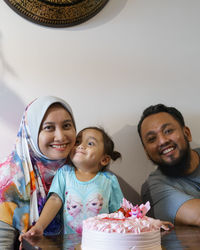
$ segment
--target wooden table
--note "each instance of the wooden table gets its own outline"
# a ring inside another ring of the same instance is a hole
[[[176,226],[174,229],[169,232],[166,231],[161,233],[161,240],[162,248],[167,250],[186,249],[199,250],[200,248],[200,227],[184,226]]]
[[[169,232],[166,231],[161,233],[161,239],[162,249],[165,250],[189,249],[196,250],[200,250],[200,227],[180,226],[176,226],[175,229],[174,229]],[[58,249],[75,250],[81,250],[80,246],[81,238],[80,236],[71,235],[63,236],[65,237],[59,236],[43,237],[42,239],[33,241],[28,240],[24,240],[24,246],[23,244],[25,250],[33,250],[37,249],[48,250]]]

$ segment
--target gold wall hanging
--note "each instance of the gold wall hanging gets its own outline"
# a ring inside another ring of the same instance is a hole
[[[4,0],[12,9],[20,15],[29,20],[33,22],[37,23],[41,25],[53,27],[67,27],[79,24],[89,19],[95,15],[104,7],[108,0]]]

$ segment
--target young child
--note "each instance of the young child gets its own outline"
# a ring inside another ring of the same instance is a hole
[[[62,207],[63,209],[64,233],[82,233],[82,221],[87,218],[102,213],[111,213],[119,209],[123,199],[123,195],[117,179],[115,175],[105,170],[111,160],[115,160],[121,157],[120,153],[114,150],[114,144],[112,140],[103,129],[96,127],[87,127],[79,132],[77,136],[76,143],[70,155],[70,158],[73,164],[72,165],[66,165],[57,171],[49,191],[49,197],[36,224],[24,235],[29,236],[42,236],[45,229],[56,215]]]

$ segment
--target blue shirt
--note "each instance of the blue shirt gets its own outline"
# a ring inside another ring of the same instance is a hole
[[[82,221],[88,217],[95,216],[100,213],[110,213],[115,211],[119,209],[122,203],[123,195],[117,179],[115,175],[107,171],[103,172],[98,172],[94,178],[89,181],[84,182],[80,181],[76,178],[75,172],[75,168],[68,165],[66,165],[59,169],[54,177],[49,193],[56,193],[61,199],[63,203],[64,233],[82,233]]]

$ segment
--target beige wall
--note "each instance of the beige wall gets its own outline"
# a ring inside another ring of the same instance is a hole
[[[193,142],[195,146],[200,144],[199,126],[200,122],[199,94],[200,66],[200,17],[199,13],[200,0],[110,0],[103,10],[97,15],[88,21],[80,25],[68,28],[51,28],[38,25],[26,20],[14,12],[5,2],[1,0],[0,5],[0,141],[0,156],[2,157],[8,154],[11,150],[15,141],[16,134],[25,105],[38,96],[43,95],[57,95],[67,100],[73,108],[77,123],[78,130],[89,125],[102,125],[112,136],[116,143],[116,148],[123,154],[123,161],[111,165],[111,170],[120,176],[120,181],[125,191],[125,196],[137,202],[137,195],[140,191],[141,184],[153,168],[152,164],[147,160],[137,134],[136,127],[142,111],[146,106],[160,102],[175,106],[183,112],[185,118],[193,133]]]

